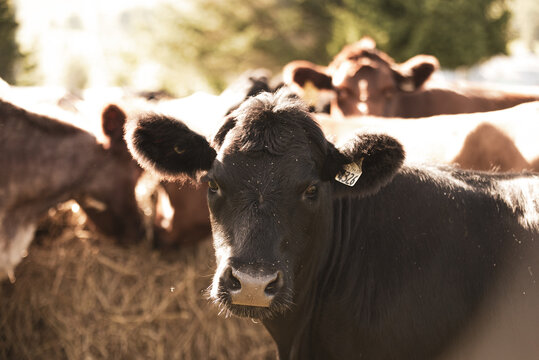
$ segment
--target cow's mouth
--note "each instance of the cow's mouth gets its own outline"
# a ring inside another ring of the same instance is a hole
[[[245,317],[262,320],[266,319],[270,319],[287,311],[293,306],[292,298],[292,294],[291,290],[282,289],[272,300],[268,307],[233,304],[229,293],[223,289],[220,289],[217,295],[217,299],[214,299],[214,303],[218,304],[221,310],[220,314],[223,313],[227,316],[234,315],[240,317]]]
[[[239,317],[245,317],[262,320],[274,317],[276,314],[270,308],[266,307],[258,307],[254,306],[242,305],[229,304],[226,309],[232,314]]]

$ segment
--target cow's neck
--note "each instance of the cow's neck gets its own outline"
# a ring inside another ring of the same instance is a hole
[[[313,333],[316,329],[312,323],[317,321],[315,317],[318,301],[320,297],[318,292],[325,286],[322,282],[332,243],[332,220],[331,215],[333,207],[328,207],[324,217],[314,222],[318,225],[312,232],[308,253],[303,254],[303,263],[299,265],[294,281],[295,293],[300,295],[294,296],[294,304],[291,310],[280,316],[263,322],[265,326],[275,341],[277,345],[281,359],[311,358],[309,359],[324,358],[321,354],[313,355],[310,350],[317,347],[309,341],[316,341],[318,335]]]
[[[10,167],[8,174],[0,179],[0,184],[6,187],[14,186],[25,190],[25,199],[18,207],[25,206],[24,201],[28,202],[28,207],[34,212],[40,213],[56,203],[67,200],[75,196],[80,189],[98,170],[98,145],[94,136],[80,129],[53,119],[29,113],[21,109],[12,108],[2,109],[8,105],[0,101],[0,114],[8,111],[2,124],[6,130],[13,129],[14,134],[20,135],[7,138],[4,148],[15,148],[20,149],[17,153],[18,160],[24,162],[27,166],[12,166],[0,160],[0,168]],[[29,176],[28,169],[30,169],[39,176]],[[39,206],[34,204],[30,199],[39,199]]]

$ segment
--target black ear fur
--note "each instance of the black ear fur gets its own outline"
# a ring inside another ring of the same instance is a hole
[[[431,63],[422,63],[412,68],[413,78],[414,84],[416,88],[418,88],[422,86],[428,79],[436,69],[435,65]]]
[[[332,81],[331,77],[327,75],[310,68],[297,68],[294,74],[294,81],[303,88],[307,82],[311,82],[316,88],[329,90],[333,89]]]
[[[337,174],[343,171],[343,166],[351,162],[349,158],[341,153],[339,151],[331,142],[327,142],[327,152],[326,159],[323,166],[321,177],[322,181],[329,181],[334,179]]]
[[[222,145],[227,134],[231,129],[235,127],[236,123],[236,119],[232,116],[228,115],[225,119],[222,126],[220,128],[214,136],[212,143],[212,146],[217,149],[219,149]]]
[[[324,70],[325,68],[303,60],[296,60],[286,65],[283,70],[283,79],[286,85],[290,85],[294,82],[299,87],[303,88],[307,82],[312,83],[317,89],[332,90],[333,88],[331,76],[327,75]]]
[[[387,135],[369,134],[360,134],[349,141],[339,149],[340,159],[333,154],[332,157],[337,159],[337,164],[340,164],[339,172],[343,171],[343,165],[354,162],[361,165],[362,173],[356,184],[352,187],[336,182],[336,190],[348,193],[352,192],[360,196],[376,193],[382,187],[389,183],[393,177],[403,164],[405,157],[405,153],[401,144],[395,139]],[[346,159],[344,164],[342,156]]]
[[[404,63],[398,66],[398,69],[394,69],[394,75],[400,89],[404,91],[413,91],[421,87],[439,67],[439,62],[434,56],[426,55],[417,55],[408,60]]]
[[[187,175],[195,180],[198,172],[210,169],[216,156],[215,150],[210,146],[205,138],[189,129],[185,124],[172,118],[155,114],[146,114],[138,119],[129,121],[126,126],[126,139],[130,152],[143,168],[156,172],[162,177],[168,179],[176,179]]]

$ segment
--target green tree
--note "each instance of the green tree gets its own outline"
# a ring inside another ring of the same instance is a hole
[[[331,45],[332,49],[337,49],[352,41],[361,34],[369,34],[376,40],[379,48],[386,51],[397,60],[403,61],[419,53],[426,53],[436,56],[444,68],[455,68],[461,66],[470,66],[491,56],[506,52],[506,46],[509,36],[509,24],[510,14],[505,0],[378,0],[345,0],[345,5],[331,9],[336,16],[333,41]],[[351,29],[355,30],[354,36],[347,35]]]
[[[0,77],[9,83],[14,83],[15,79],[15,66],[17,62],[23,58],[23,56],[16,40],[16,33],[18,25],[15,19],[14,10],[9,0],[0,0]]]
[[[300,58],[324,65],[345,45],[358,40],[365,35],[373,37],[380,48],[400,62],[420,53],[425,53],[437,56],[443,67],[470,66],[493,55],[505,52],[508,39],[508,24],[510,13],[504,0],[291,0],[229,0],[200,0],[183,7],[171,6],[155,14],[153,21],[147,21],[145,31],[150,35],[147,47],[154,59],[167,68],[178,73],[196,72],[207,81],[214,90],[221,90],[235,75],[249,68],[266,67],[278,72],[288,61]]]
[[[146,30],[151,32],[152,50],[162,63],[173,68],[183,62],[193,63],[213,89],[222,90],[230,78],[239,72],[249,68],[262,67],[277,69],[287,62],[299,58],[315,58],[326,62],[331,58],[325,46],[331,39],[332,16],[326,10],[326,1],[316,0],[262,0],[258,1],[236,0],[225,1],[215,0],[201,0],[193,3],[191,8],[179,8],[171,6],[156,14],[159,25]]]

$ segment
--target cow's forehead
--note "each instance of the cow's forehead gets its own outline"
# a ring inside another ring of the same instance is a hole
[[[386,54],[375,49],[365,49],[361,48],[351,49],[345,49],[336,56],[329,66],[329,68],[335,71],[341,67],[343,63],[350,62],[354,62],[359,63],[368,60],[373,64],[377,64],[384,65],[390,67],[395,61]]]
[[[384,64],[377,61],[374,61],[368,58],[362,58],[355,60],[348,60],[341,63],[339,67],[334,69],[332,78],[332,82],[335,87],[339,87],[345,84],[349,81],[355,78],[358,73],[362,70],[377,70],[373,73],[384,72],[388,68]]]
[[[281,171],[295,165],[306,164],[315,164],[321,168],[327,149],[327,142],[319,126],[305,109],[303,104],[297,100],[278,92],[276,95],[265,93],[245,102],[237,111],[232,114],[234,121],[223,126],[224,138],[218,147],[218,151],[216,159],[220,166],[226,166],[227,170],[235,167],[245,172],[249,166],[267,166],[272,163]],[[262,171],[259,167],[257,171]]]
[[[259,174],[262,176],[276,175],[281,176],[288,174],[293,177],[310,172],[316,167],[316,163],[309,152],[291,152],[281,155],[274,155],[263,152],[234,152],[217,157],[214,165],[212,171],[216,173],[222,173],[228,175],[231,173],[240,174]]]
[[[290,114],[286,115],[280,114],[266,113],[259,118],[254,117],[243,121],[238,121],[234,127],[229,130],[219,148],[217,158],[221,159],[228,154],[242,154],[248,157],[257,158],[266,153],[271,155],[292,157],[296,156],[316,156],[325,154],[326,140],[320,128],[308,114]]]
[[[267,120],[253,120],[237,124],[236,126],[229,131],[221,148],[218,153],[218,157],[222,157],[226,154],[238,153],[253,157],[258,157],[257,152],[264,152],[276,155],[283,155],[286,153],[305,153],[310,151],[309,147],[309,143],[313,141],[309,137],[305,130],[296,124],[290,123],[282,123],[278,120],[274,120],[274,124]]]
[[[278,191],[279,189],[292,187],[313,181],[317,176],[317,167],[315,162],[308,153],[295,153],[291,152],[283,155],[273,155],[263,152],[252,153],[244,152],[233,152],[217,158],[209,174],[216,179],[223,185],[230,188],[242,188],[242,190],[251,191],[258,193],[266,193]]]

